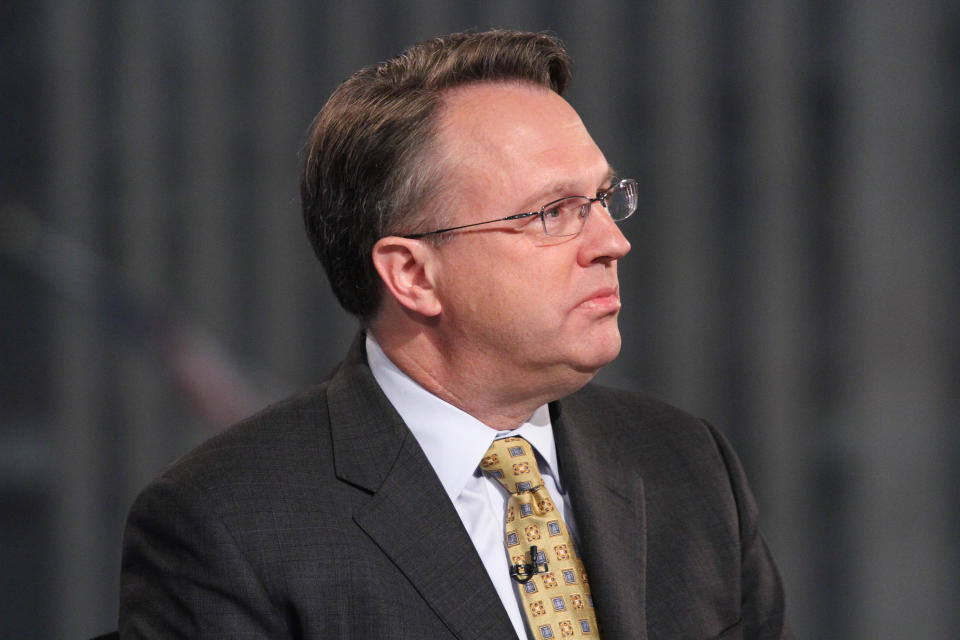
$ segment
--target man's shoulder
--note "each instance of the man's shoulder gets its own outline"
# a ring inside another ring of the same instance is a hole
[[[330,454],[324,443],[329,441],[329,417],[325,382],[307,389],[273,404],[202,442],[170,464],[160,478],[192,485],[201,490],[230,483],[258,481],[270,476],[273,471],[283,469],[289,473],[310,466],[322,466],[324,458]]]

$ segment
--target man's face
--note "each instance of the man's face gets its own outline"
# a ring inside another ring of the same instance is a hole
[[[472,361],[457,363],[496,383],[517,385],[520,394],[526,384],[578,388],[618,354],[621,345],[617,321],[620,305],[616,263],[631,247],[600,204],[595,202],[582,232],[573,238],[545,238],[539,216],[452,232],[449,241],[438,246],[438,294],[443,305],[438,323],[461,357],[467,352]],[[570,105],[554,92],[529,85],[486,82],[457,89],[448,95],[440,124],[440,142],[449,177],[440,203],[452,226],[493,219],[521,212],[535,211],[548,202],[570,195],[592,196],[610,185],[611,172],[607,161]]]

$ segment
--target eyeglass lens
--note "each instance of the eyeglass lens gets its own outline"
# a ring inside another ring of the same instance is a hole
[[[637,183],[632,180],[623,180],[613,187],[607,196],[606,201],[606,207],[610,215],[614,220],[619,221],[628,217],[635,212],[637,206],[638,196]]]
[[[546,235],[557,237],[575,235],[582,229],[591,206],[595,200],[584,196],[572,196],[556,201],[544,209],[542,218]],[[637,204],[637,184],[631,180],[625,180],[616,184],[607,192],[599,197],[610,215],[616,222],[628,217],[635,211]]]

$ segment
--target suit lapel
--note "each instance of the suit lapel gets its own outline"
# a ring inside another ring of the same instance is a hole
[[[604,637],[646,639],[645,600],[645,520],[642,478],[619,459],[616,453],[616,443],[597,439],[605,431],[597,415],[596,407],[588,407],[574,396],[551,405],[551,415],[563,482],[570,495],[599,622]]]
[[[512,625],[460,519],[427,459],[409,430],[378,387],[365,362],[361,336],[355,341],[348,358],[331,380],[327,392],[329,403],[336,471],[339,478],[372,493],[371,498],[355,509],[354,520],[404,574],[452,633],[463,640],[514,636]]]

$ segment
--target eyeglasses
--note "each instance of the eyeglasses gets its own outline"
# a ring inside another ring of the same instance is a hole
[[[401,236],[410,239],[416,239],[432,235],[498,222],[517,220],[539,215],[542,225],[544,234],[549,237],[569,237],[578,235],[582,230],[594,202],[600,202],[614,221],[619,222],[629,217],[638,209],[638,182],[632,179],[622,179],[592,198],[585,196],[569,196],[549,202],[537,211],[516,214],[502,218],[421,233]]]

